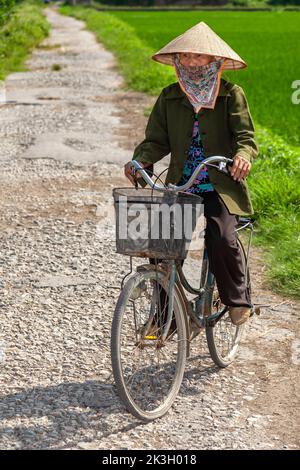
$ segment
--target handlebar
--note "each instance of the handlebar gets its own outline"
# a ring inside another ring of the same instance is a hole
[[[138,171],[141,175],[147,184],[149,184],[152,189],[160,191],[171,191],[175,192],[184,191],[192,186],[193,182],[200,172],[204,166],[209,166],[216,167],[216,165],[212,165],[212,163],[219,163],[219,169],[221,170],[225,168],[227,163],[233,163],[232,159],[222,156],[212,156],[203,160],[197,167],[194,171],[189,180],[184,184],[179,186],[169,183],[167,187],[153,182],[151,178],[143,168],[139,162],[135,160],[132,160],[132,168],[134,172],[133,175]]]

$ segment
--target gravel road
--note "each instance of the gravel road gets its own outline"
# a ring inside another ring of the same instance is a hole
[[[108,216],[112,187],[127,186],[121,165],[131,158],[134,146],[142,139],[146,120],[143,111],[154,99],[126,90],[113,56],[97,43],[92,33],[85,31],[83,22],[57,14],[56,8],[47,8],[45,12],[52,27],[51,35],[33,53],[28,62],[29,71],[10,75],[6,81],[6,102],[0,104],[1,213],[0,304],[0,365],[1,369],[0,428],[0,449],[299,449],[299,367],[300,361],[299,302],[279,296],[268,288],[260,250],[253,250],[251,264],[254,287],[254,302],[263,304],[262,315],[250,321],[237,361],[226,370],[219,370],[209,358],[204,336],[200,335],[194,342],[180,394],[170,412],[160,420],[146,425],[140,423],[125,411],[116,394],[111,374],[109,343],[111,322],[121,280],[128,269],[128,259],[115,253],[112,225]]]

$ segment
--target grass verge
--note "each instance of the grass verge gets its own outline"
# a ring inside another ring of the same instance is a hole
[[[32,49],[48,35],[49,30],[49,26],[45,17],[42,13],[42,9],[43,3],[38,1],[27,1],[17,6],[10,18],[4,26],[0,28],[0,80],[4,80],[9,73],[17,71],[25,70],[24,61]]]
[[[251,175],[248,179],[257,221],[255,242],[264,248],[265,258],[268,268],[268,277],[271,285],[276,291],[300,299],[300,157],[300,148],[289,146],[281,137],[256,124],[256,135],[260,150],[259,158],[254,162]],[[64,14],[73,16],[86,22],[87,28],[95,33],[98,40],[114,53],[118,60],[119,69],[125,78],[128,87],[138,91],[146,92],[152,95],[158,95],[162,87],[167,85],[174,80],[175,76],[172,69],[161,66],[150,60],[153,51],[136,36],[135,31],[131,26],[110,14],[80,7],[62,6],[60,10]]]

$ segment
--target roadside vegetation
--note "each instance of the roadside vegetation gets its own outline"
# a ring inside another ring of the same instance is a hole
[[[16,2],[12,0],[0,0],[0,10],[1,14],[0,27],[0,80],[3,80],[9,73],[25,69],[24,62],[31,50],[36,46],[48,35],[49,27],[48,23],[44,15],[42,14],[43,2],[38,0],[28,0],[21,2]]]

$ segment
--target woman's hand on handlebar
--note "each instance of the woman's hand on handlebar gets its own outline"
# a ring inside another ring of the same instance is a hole
[[[124,165],[124,174],[129,180],[134,186],[135,184],[135,178],[133,174],[133,169],[131,160]]]
[[[134,169],[132,166],[132,161],[128,161],[124,166],[124,175],[128,178],[130,182],[134,185],[136,184],[136,174],[134,174]],[[145,168],[151,165],[152,164],[147,163],[143,163],[139,162],[142,167]]]
[[[232,176],[234,180],[240,181],[244,178],[247,177],[251,168],[251,162],[245,158],[239,155],[236,155],[233,160],[233,164],[231,170],[231,176]]]

